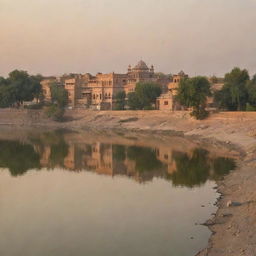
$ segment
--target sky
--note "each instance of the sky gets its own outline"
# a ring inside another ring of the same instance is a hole
[[[133,66],[142,58],[148,65],[153,64],[157,72],[176,73],[183,70],[190,75],[216,75],[221,76],[236,66],[248,69],[251,75],[256,73],[256,0],[0,0],[0,76],[5,76],[14,69],[25,70],[32,74],[55,75],[66,73],[90,73],[94,74],[98,72],[108,73],[112,72],[125,73],[129,64]]]

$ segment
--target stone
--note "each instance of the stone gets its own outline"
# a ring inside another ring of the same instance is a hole
[[[242,203],[229,200],[227,203],[227,207],[235,207],[243,205],[242,204]]]

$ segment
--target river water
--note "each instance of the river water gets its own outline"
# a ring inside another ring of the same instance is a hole
[[[159,139],[155,136],[142,136],[122,134],[87,133],[77,133],[61,131],[53,132],[25,133],[20,136],[9,136],[0,139],[0,256],[145,256],[191,256],[206,246],[211,232],[204,226],[198,225],[208,219],[216,210],[214,204],[218,196],[214,188],[216,181],[236,166],[234,160],[213,153],[181,138]]]

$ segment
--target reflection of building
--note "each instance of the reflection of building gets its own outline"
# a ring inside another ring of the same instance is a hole
[[[69,105],[73,107],[88,107],[98,109],[112,109],[115,97],[118,92],[123,91],[127,94],[130,92],[134,92],[137,82],[153,82],[157,83],[162,87],[163,91],[167,91],[167,84],[170,82],[168,78],[160,76],[154,73],[154,67],[149,68],[142,60],[133,68],[129,65],[127,74],[119,74],[113,73],[105,74],[99,73],[95,76],[88,74],[80,75],[82,74],[72,74],[69,76],[64,76],[58,79],[56,78],[46,79],[41,82],[45,99],[49,101],[51,96],[50,89],[51,82],[57,81],[61,83],[68,92]]]

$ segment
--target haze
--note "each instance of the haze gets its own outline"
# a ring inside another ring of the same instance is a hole
[[[256,0],[250,0],[93,0],[0,0],[0,75],[5,76],[14,69],[21,69],[26,70],[33,74],[38,73],[45,75],[58,75],[71,72],[84,73],[89,72],[93,74],[97,72],[126,72],[128,65],[134,65],[141,59],[145,60],[149,65],[154,64],[157,71],[168,73],[176,73],[182,69],[190,75],[200,74],[205,75],[222,75],[235,66],[248,69],[252,75],[256,72]]]

